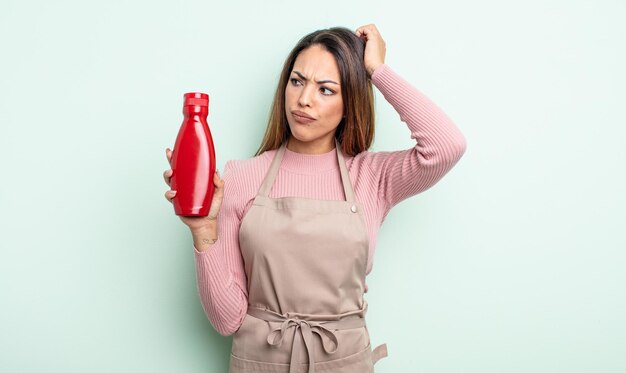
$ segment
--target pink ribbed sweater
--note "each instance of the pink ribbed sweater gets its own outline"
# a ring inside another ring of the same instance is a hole
[[[466,150],[465,138],[449,117],[426,96],[404,80],[387,65],[383,64],[372,73],[372,82],[394,108],[408,127],[411,137],[416,143],[414,147],[405,150],[372,152],[364,151],[353,157],[344,156],[356,199],[362,203],[369,236],[369,253],[367,273],[371,271],[378,230],[391,208],[402,200],[426,190],[439,181],[458,161]],[[227,161],[222,177],[225,183],[224,197],[218,218],[218,239],[208,251],[200,252],[194,247],[197,276],[197,285],[203,309],[214,328],[222,335],[231,335],[240,327],[247,310],[247,281],[238,241],[240,221],[251,205],[277,150],[271,150],[250,159]],[[314,155],[297,153],[286,149],[280,168],[269,196],[273,198],[288,196],[336,200],[345,200],[335,149],[327,153]]]

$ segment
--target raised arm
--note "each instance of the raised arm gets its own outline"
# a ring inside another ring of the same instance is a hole
[[[403,79],[388,66],[384,62],[386,51],[386,45],[375,25],[371,24],[357,28],[356,34],[366,42],[364,54],[364,65],[373,83],[399,114],[401,120],[407,124],[411,133],[411,137],[417,144],[411,149],[389,152],[364,152],[355,156],[369,168],[378,190],[379,211],[383,220],[393,205],[407,198],[428,189],[444,176],[458,161],[464,153],[466,148],[465,138],[449,117],[427,97]]]
[[[376,68],[372,75],[372,82],[399,114],[401,121],[407,124],[412,138],[417,143],[410,149],[396,151],[366,152],[363,156],[363,161],[377,178],[379,198],[382,202],[383,218],[393,206],[405,199],[426,190],[436,183],[459,161],[466,149],[466,139],[453,122],[435,103],[392,70],[388,65],[384,64]]]

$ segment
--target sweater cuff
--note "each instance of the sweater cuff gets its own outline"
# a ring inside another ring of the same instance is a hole
[[[372,82],[376,85],[380,80],[380,74],[385,75],[385,72],[391,68],[386,64],[384,63],[380,65],[372,72],[371,77]]]

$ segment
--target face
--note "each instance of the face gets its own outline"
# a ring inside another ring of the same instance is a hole
[[[343,100],[341,92],[339,68],[333,55],[322,47],[318,45],[314,45],[300,52],[294,63],[285,91],[285,105],[286,115],[291,132],[291,136],[289,140],[289,148],[302,152],[315,153],[330,151],[334,146],[334,134],[343,116]],[[303,117],[307,115],[311,118]]]

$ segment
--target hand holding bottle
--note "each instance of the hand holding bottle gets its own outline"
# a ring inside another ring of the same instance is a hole
[[[223,198],[224,190],[224,180],[220,178],[218,171],[216,170],[213,179],[215,189],[208,215],[206,216],[179,216],[183,223],[187,225],[192,232],[192,234],[200,232],[208,233],[209,232],[214,233],[213,238],[217,239],[217,218]],[[172,174],[172,169],[170,168],[163,173],[164,178],[167,185],[170,186],[170,181]],[[165,192],[165,198],[172,203],[172,199],[175,198],[176,191],[171,189]],[[166,157],[171,167],[172,150],[166,147]]]

